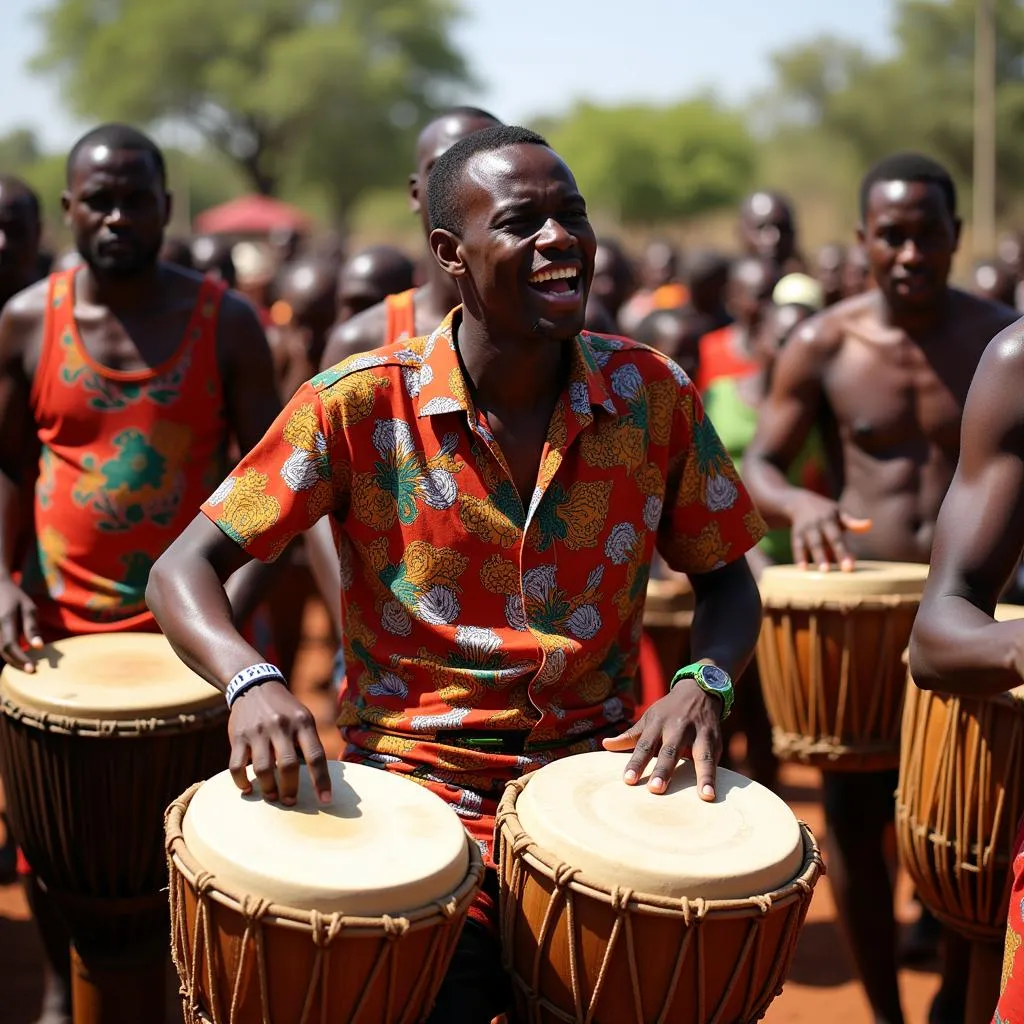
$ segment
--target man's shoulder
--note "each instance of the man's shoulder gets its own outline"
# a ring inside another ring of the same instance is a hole
[[[401,375],[403,370],[418,369],[423,366],[429,345],[433,343],[433,338],[425,336],[411,339],[404,339],[394,343],[351,355],[326,368],[313,377],[310,383],[316,393],[327,394],[338,388],[341,382],[360,377],[388,378]]]
[[[4,318],[23,324],[40,322],[44,316],[48,303],[50,284],[50,278],[43,278],[15,294],[3,306],[2,311]]]
[[[683,369],[668,355],[653,347],[624,336],[592,333],[585,331],[580,336],[582,343],[607,382],[614,388],[614,376],[625,366],[635,366],[645,381],[671,379],[681,387],[690,384],[690,379]]]
[[[1021,313],[1012,307],[999,302],[958,289],[950,289],[955,305],[957,320],[973,327],[972,334],[980,335],[980,341],[987,342],[1005,329],[1016,325],[1021,319]]]

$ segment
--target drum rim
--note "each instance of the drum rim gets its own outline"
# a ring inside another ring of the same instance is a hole
[[[9,719],[16,723],[50,733],[88,738],[120,738],[183,733],[205,730],[228,719],[228,708],[223,701],[204,707],[165,716],[140,717],[132,719],[86,718],[27,707],[0,691],[0,718]]]
[[[324,947],[352,935],[375,936],[395,935],[396,929],[403,932],[439,926],[458,919],[467,912],[483,880],[484,866],[479,845],[466,833],[466,840],[469,853],[469,864],[465,878],[453,892],[431,902],[398,914],[371,916],[348,915],[338,912],[324,913],[313,910],[304,910],[271,901],[259,916],[259,922],[316,935],[327,934]],[[173,893],[174,871],[202,898],[209,898],[244,917],[251,916],[246,910],[256,902],[253,897],[220,876],[203,868],[192,856],[186,844],[182,828],[184,816],[193,797],[204,782],[199,782],[190,787],[167,808],[164,819],[165,843]]]
[[[834,611],[843,612],[862,608],[887,610],[907,606],[919,606],[921,602],[921,594],[852,594],[847,597],[832,596],[820,598],[797,595],[792,596],[761,592],[762,604],[765,610],[788,611]]]
[[[752,912],[763,913],[810,898],[825,869],[819,846],[808,825],[798,818],[803,846],[802,870],[789,882],[772,892],[736,899],[708,899],[697,897],[666,897],[599,882],[572,868],[552,852],[537,844],[522,826],[515,807],[518,797],[530,780],[531,773],[508,783],[498,806],[496,817],[496,833],[502,836],[509,850],[524,859],[530,868],[549,878],[555,887],[567,887],[575,893],[593,898],[614,907],[623,907],[632,912],[683,919],[687,923],[697,920],[749,916]]]

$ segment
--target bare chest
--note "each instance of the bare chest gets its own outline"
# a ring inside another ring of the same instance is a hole
[[[130,315],[116,315],[109,310],[88,310],[75,317],[80,342],[87,354],[96,362],[112,370],[120,372],[144,371],[158,367],[169,360],[177,353],[186,337],[192,314],[192,304],[159,311],[134,313]]]

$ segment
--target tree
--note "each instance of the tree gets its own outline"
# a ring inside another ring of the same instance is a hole
[[[56,0],[40,15],[46,44],[33,63],[37,70],[57,76],[70,109],[81,117],[125,120],[146,125],[185,121],[239,166],[254,189],[271,195],[285,179],[322,186],[341,220],[362,188],[395,171],[396,152],[407,160],[409,128],[436,108],[451,87],[469,81],[465,62],[448,37],[459,10],[453,0],[185,0],[157,4],[150,0]]]
[[[773,128],[803,126],[820,133],[823,147],[832,139],[851,147],[863,168],[895,149],[921,148],[945,163],[961,184],[970,184],[973,159],[973,80],[975,0],[898,0],[895,12],[894,55],[875,60],[856,47],[831,38],[805,43],[774,57],[776,85],[771,102],[775,115]],[[1004,209],[1018,190],[1024,167],[1024,8],[1018,0],[997,0],[997,158],[1000,204]]]
[[[665,219],[692,216],[734,202],[749,185],[755,161],[755,145],[739,113],[727,111],[710,98],[700,98],[662,107],[635,105],[608,108],[581,103],[566,118],[543,126],[547,138],[572,168],[584,195],[593,205],[610,212],[623,222],[650,225]]]

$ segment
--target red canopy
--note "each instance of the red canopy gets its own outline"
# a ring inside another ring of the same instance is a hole
[[[311,219],[299,208],[271,197],[251,193],[202,212],[195,218],[194,227],[197,234],[265,234],[271,231],[282,229],[304,230],[311,225]]]

